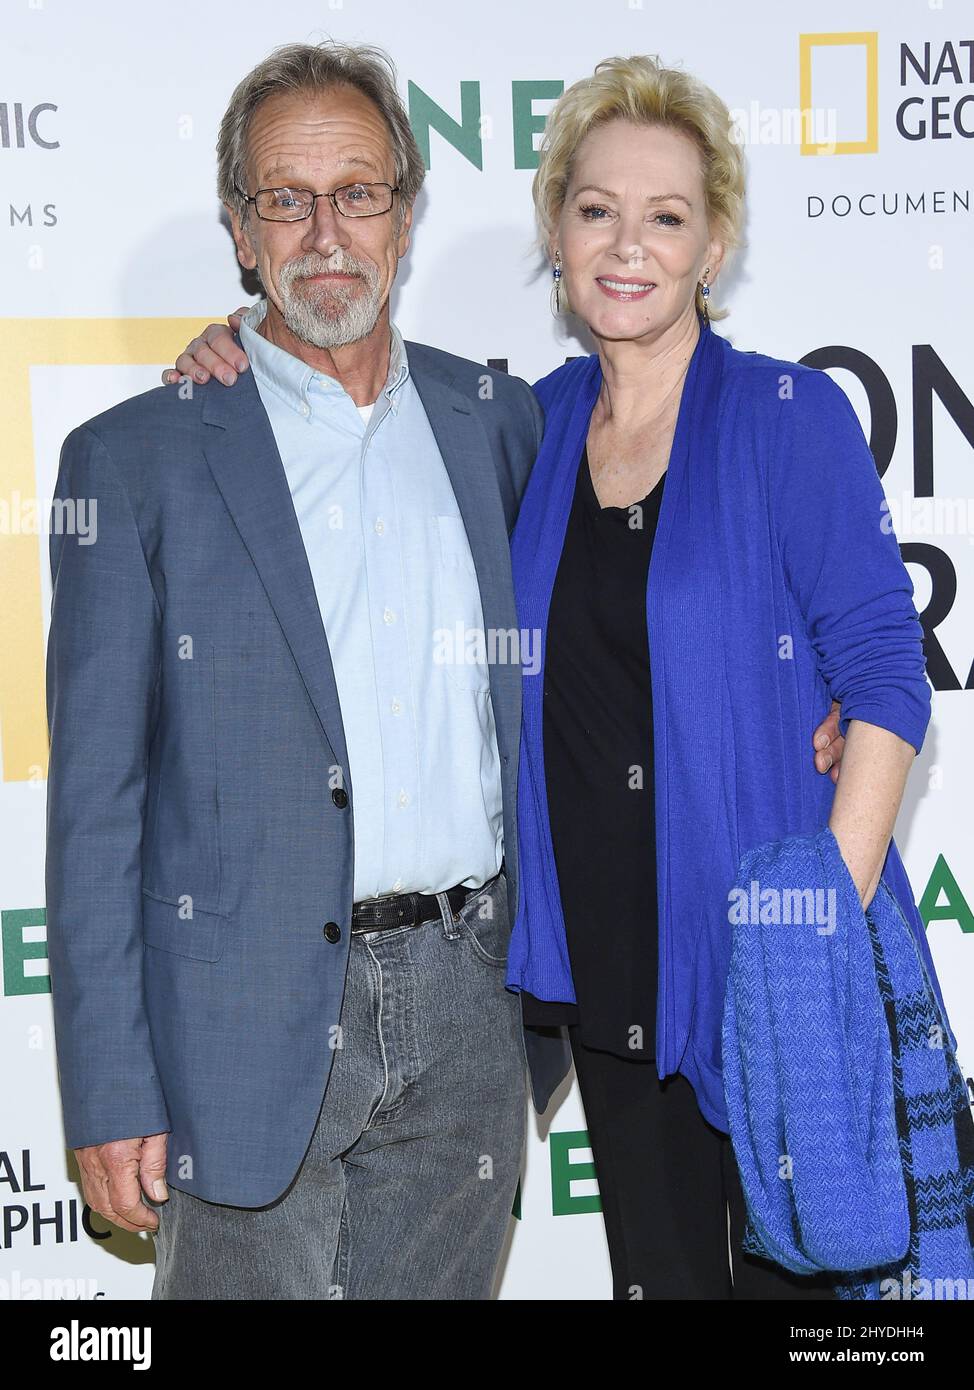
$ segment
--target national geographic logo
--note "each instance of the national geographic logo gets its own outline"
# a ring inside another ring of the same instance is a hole
[[[914,48],[904,42],[899,45],[899,84],[901,92],[908,91],[914,94],[901,97],[895,113],[896,129],[901,137],[912,142],[932,140],[974,139],[974,38],[933,44],[929,40]]]
[[[806,135],[800,146],[801,155],[840,155],[878,152],[880,127],[879,36],[877,32],[799,34],[800,70],[800,103]],[[974,39],[909,41],[888,46],[890,54],[896,54],[895,88],[898,100],[892,112],[892,125],[899,137],[912,143],[930,140],[974,139]],[[835,113],[836,138],[825,141],[812,140],[811,113],[824,105]]]
[[[800,34],[800,101],[802,124],[801,155],[875,154],[879,151],[881,121],[885,136],[915,144],[933,140],[974,140],[974,39],[902,42],[884,45],[884,92],[896,92],[895,107],[888,98],[881,104],[879,35],[875,32]],[[809,220],[928,215],[971,215],[971,189],[962,180],[953,186],[926,187],[922,185],[809,192],[806,197],[806,216]],[[824,108],[828,113],[828,139],[816,139],[811,118]],[[965,173],[970,161],[958,159],[951,166]]]
[[[878,98],[878,34],[874,32],[799,34],[800,107],[802,112],[804,137],[799,148],[802,155],[820,155],[874,153],[878,148],[879,103]],[[825,141],[812,140],[812,114],[816,109],[816,99],[819,108],[834,111],[834,127],[838,137]]]

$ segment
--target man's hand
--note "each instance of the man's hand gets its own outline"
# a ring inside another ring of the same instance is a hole
[[[229,387],[237,381],[237,374],[245,370],[249,364],[246,356],[233,339],[232,330],[238,332],[242,315],[247,312],[246,306],[228,316],[229,328],[221,324],[209,324],[200,337],[193,339],[177,358],[175,367],[162,371],[163,384],[176,384],[184,375],[204,385],[212,376]]]
[[[839,732],[840,703],[834,700],[829,714],[813,733],[813,745],[816,750],[814,757],[816,769],[821,773],[829,772],[833,782],[838,783],[839,767],[843,754],[845,739]]]
[[[139,1138],[124,1139],[74,1150],[81,1173],[84,1197],[90,1208],[121,1228],[132,1232],[155,1231],[159,1224],[159,1215],[142,1201],[141,1191],[158,1201],[169,1199],[165,1179],[167,1136],[166,1132]]]

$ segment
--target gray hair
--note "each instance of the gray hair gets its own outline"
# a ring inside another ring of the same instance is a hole
[[[222,120],[217,144],[219,197],[244,221],[249,207],[236,190],[245,188],[249,127],[255,112],[264,100],[280,91],[322,93],[341,85],[351,86],[372,100],[381,112],[389,131],[395,170],[395,182],[400,191],[399,213],[400,223],[406,207],[414,203],[425,177],[425,165],[396,85],[395,67],[389,55],[377,47],[348,45],[330,41],[316,45],[291,44],[278,47],[237,85]]]

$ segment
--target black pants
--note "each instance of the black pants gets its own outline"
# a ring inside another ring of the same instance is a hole
[[[653,1062],[631,1060],[582,1046],[573,1025],[568,1029],[598,1180],[613,1277],[614,1300],[835,1299],[828,1276],[796,1276],[771,1262],[741,1252],[746,1207],[730,1139],[702,1118],[691,1084],[679,1074],[660,1082]],[[728,1206],[730,1214],[730,1259],[728,1249]]]

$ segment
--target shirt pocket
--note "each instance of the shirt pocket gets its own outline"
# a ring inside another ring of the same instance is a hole
[[[458,515],[438,515],[432,518],[433,532],[431,551],[434,563],[434,663],[442,668],[449,683],[462,690],[480,692],[489,690],[489,676],[479,583],[462,517]]]

